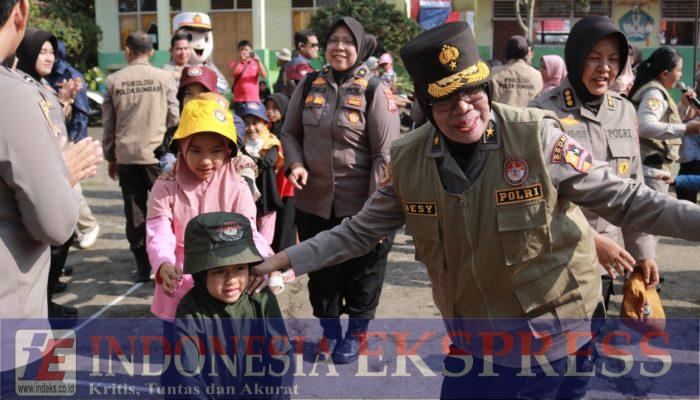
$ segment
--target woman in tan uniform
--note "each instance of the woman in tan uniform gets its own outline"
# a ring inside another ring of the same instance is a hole
[[[592,16],[582,19],[573,28],[565,46],[565,61],[569,75],[559,86],[533,100],[532,106],[556,112],[566,133],[577,141],[598,160],[607,161],[618,176],[632,179],[641,184],[643,177],[634,107],[618,94],[609,90],[627,62],[629,49],[626,38],[607,17]],[[603,294],[607,308],[612,286],[612,280],[616,271],[623,274],[625,270],[631,270],[636,260],[645,273],[648,286],[654,286],[658,281],[658,270],[655,260],[653,237],[628,227],[622,230],[626,250],[617,244],[619,229],[588,210],[583,210],[590,224],[597,233],[595,243],[603,281]]]

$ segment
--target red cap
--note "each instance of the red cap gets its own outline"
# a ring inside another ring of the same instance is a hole
[[[178,92],[178,99],[183,88],[193,83],[200,83],[211,92],[219,94],[219,90],[217,88],[217,74],[211,69],[204,66],[188,66],[183,69],[181,76]]]
[[[294,65],[289,68],[285,69],[286,79],[292,79],[298,82],[307,74],[316,70],[310,65],[305,63],[300,63]]]

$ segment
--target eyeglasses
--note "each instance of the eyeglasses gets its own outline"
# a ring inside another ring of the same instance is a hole
[[[317,43],[307,43],[306,46],[313,48],[319,48],[320,46],[320,44],[316,42]]]
[[[471,105],[472,105],[486,97],[486,92],[481,88],[479,88],[474,91],[469,92],[465,91],[461,92],[449,99],[430,103],[428,104],[431,106],[432,110],[437,112],[442,113],[448,112],[454,109],[457,104],[461,101],[463,101]]]
[[[355,46],[354,40],[351,38],[346,37],[346,38],[331,37],[331,38],[327,40],[327,46],[330,47],[337,47],[341,45],[345,46],[343,47]]]

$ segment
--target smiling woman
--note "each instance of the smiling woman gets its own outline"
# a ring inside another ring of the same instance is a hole
[[[588,17],[581,20],[573,27],[565,48],[565,62],[569,75],[559,86],[536,98],[532,105],[555,112],[560,119],[567,134],[577,140],[595,159],[606,161],[612,166],[616,175],[643,183],[642,163],[638,143],[638,132],[634,107],[616,93],[609,90],[610,86],[615,80],[627,61],[629,48],[625,37],[609,19],[604,17]],[[651,275],[649,285],[655,285],[658,279],[658,272],[654,257],[653,237],[631,229],[623,229],[627,250],[621,247],[615,242],[620,231],[590,211],[584,210],[589,223],[598,233],[595,240],[601,275],[608,273],[611,277],[630,269],[637,263]],[[606,308],[611,291],[612,280],[606,274],[603,279],[603,292]]]

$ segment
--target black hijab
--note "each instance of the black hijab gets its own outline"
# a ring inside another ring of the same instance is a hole
[[[276,104],[280,111],[281,117],[279,121],[275,122],[272,131],[275,135],[279,135],[284,122],[286,113],[288,106],[290,100],[288,96],[282,93],[274,93],[265,100],[265,102],[272,101]]]
[[[363,63],[372,55],[376,48],[377,44],[376,38],[372,35],[366,34],[364,28],[360,22],[353,18],[348,16],[343,16],[332,23],[327,32],[325,39],[326,43],[337,26],[341,24],[348,28],[355,40],[358,57],[353,67],[355,67]],[[341,73],[345,71],[337,71]]]
[[[27,28],[24,36],[16,52],[18,60],[17,68],[33,77],[35,80],[40,81],[42,77],[38,73],[35,68],[37,59],[43,45],[47,41],[49,41],[53,47],[55,52],[57,49],[57,39],[52,33],[33,28]]]
[[[627,61],[629,49],[627,40],[625,36],[614,24],[609,18],[600,16],[590,16],[582,19],[575,24],[572,28],[565,46],[565,62],[568,73],[568,79],[577,95],[584,103],[592,102],[600,98],[590,93],[585,86],[582,80],[582,76],[585,57],[598,41],[604,37],[611,35],[618,38],[620,58],[619,63],[620,67],[619,76]]]

